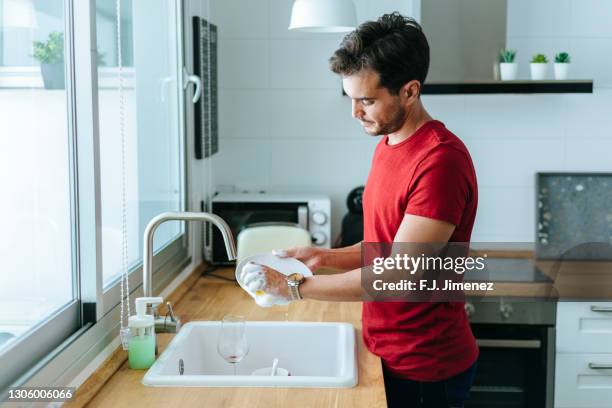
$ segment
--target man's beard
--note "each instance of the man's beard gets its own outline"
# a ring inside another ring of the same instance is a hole
[[[374,136],[380,136],[390,134],[395,132],[400,129],[403,125],[406,119],[406,109],[399,105],[397,109],[393,114],[390,120],[386,122],[381,124],[375,128],[370,130],[364,129],[367,134]]]

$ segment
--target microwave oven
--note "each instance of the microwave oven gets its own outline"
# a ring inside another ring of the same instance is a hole
[[[218,193],[212,200],[212,212],[222,218],[229,226],[235,238],[244,229],[253,224],[275,222],[296,224],[307,230],[311,235],[313,247],[331,248],[331,203],[329,197],[321,194],[271,193],[267,192],[257,193],[247,193]],[[208,228],[206,238],[206,259],[216,265],[224,265],[233,263],[228,260],[223,239],[220,232],[215,228]]]

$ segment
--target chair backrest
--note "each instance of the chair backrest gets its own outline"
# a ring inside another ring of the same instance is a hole
[[[309,232],[297,225],[291,225],[281,224],[277,225],[269,224],[259,226],[255,225],[244,229],[237,235],[237,250],[238,262],[243,259],[249,256],[261,253],[268,253],[275,249],[287,249],[292,247],[305,246],[311,246],[312,242]]]

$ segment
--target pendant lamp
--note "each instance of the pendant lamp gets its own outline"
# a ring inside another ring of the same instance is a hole
[[[335,33],[348,32],[354,30],[356,26],[356,16],[355,7],[352,0],[294,0],[291,16],[289,30],[295,30],[318,33]]]

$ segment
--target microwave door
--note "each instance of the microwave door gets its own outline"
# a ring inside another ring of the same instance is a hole
[[[298,208],[298,225],[303,228],[303,229],[308,230],[308,207],[305,205],[300,205]]]

